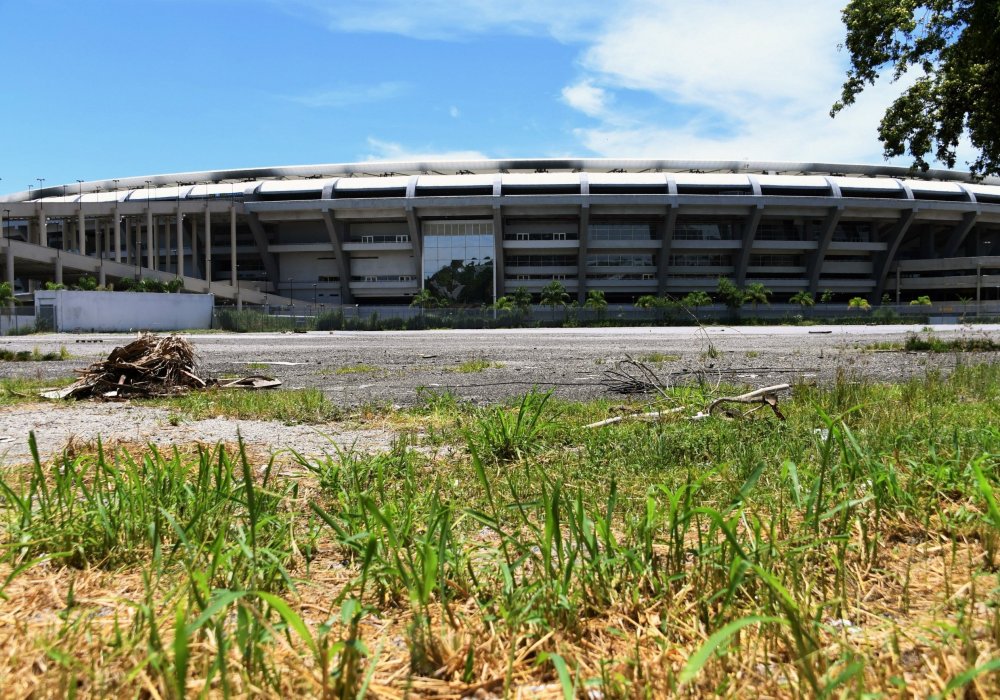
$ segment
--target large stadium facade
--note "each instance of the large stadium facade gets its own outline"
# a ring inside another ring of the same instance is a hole
[[[578,159],[362,163],[202,172],[43,186],[1,197],[7,280],[25,291],[48,281],[69,283],[86,273],[106,284],[139,277],[182,278],[186,289],[250,303],[289,297],[329,305],[407,302],[423,288],[462,304],[481,304],[523,287],[536,295],[554,279],[582,301],[589,290],[602,290],[609,301],[630,302],[643,295],[673,295],[714,290],[721,276],[741,286],[761,282],[780,302],[801,291],[899,301],[926,294],[936,301],[1000,299],[1000,179],[973,182],[967,174],[947,171],[914,174],[903,168],[799,163]]]

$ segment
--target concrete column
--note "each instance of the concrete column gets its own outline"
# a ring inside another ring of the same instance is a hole
[[[578,259],[578,290],[577,294],[578,302],[582,305],[586,300],[588,288],[587,271],[587,256],[589,237],[589,203],[581,207],[578,219],[578,238],[579,242]]]
[[[57,251],[57,255],[55,261],[54,280],[56,284],[63,284],[63,262],[60,254]]]
[[[114,258],[115,262],[121,262],[121,221],[118,210],[116,208],[113,212],[113,242]]]
[[[130,255],[131,247],[129,237],[130,233],[128,216],[126,217],[119,222],[122,227],[121,233],[123,234],[123,247],[124,249],[123,262],[128,265],[131,261]]]
[[[205,232],[204,236],[205,254],[205,279],[210,288],[212,272],[212,245],[211,222],[211,212],[208,206],[206,206],[205,217]]]
[[[75,221],[71,219],[64,219],[64,232],[62,246],[62,251],[70,251],[71,243],[75,236]]]
[[[191,252],[191,266],[190,275],[193,277],[197,277],[197,268],[198,264],[197,247],[198,236],[197,223],[197,218],[192,216],[188,221],[188,225],[190,228]]]
[[[236,292],[237,310],[242,310],[242,301],[239,284],[237,277],[237,256],[236,245],[237,241],[236,232],[236,218],[235,203],[230,206],[230,258],[231,286],[236,286]]]
[[[78,251],[81,255],[86,255],[86,224],[82,204],[81,205],[78,211],[77,227]]]
[[[11,285],[12,291],[14,286],[14,260],[13,249],[9,242],[9,240],[5,250],[5,279]]]
[[[153,227],[152,211],[147,207],[146,214],[146,256],[147,258],[146,267],[152,269],[154,266]]]
[[[176,230],[177,256],[176,273],[179,277],[183,277],[185,273],[184,266],[184,246],[183,223],[183,214],[178,206],[176,217]]]
[[[39,203],[38,218],[39,237],[38,242],[40,246],[48,247],[47,224],[47,219],[40,201]]]
[[[103,257],[100,262],[98,280],[98,286],[102,288],[106,287],[107,283]]]

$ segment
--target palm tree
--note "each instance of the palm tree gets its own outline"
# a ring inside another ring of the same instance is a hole
[[[424,310],[428,308],[432,308],[436,306],[438,301],[435,295],[428,289],[425,288],[420,290],[413,298],[411,301],[410,306],[418,306],[421,310],[421,315],[423,315]]]
[[[848,308],[856,310],[865,311],[870,310],[870,303],[864,297],[852,297],[848,303]]]
[[[495,310],[506,311],[512,311],[516,306],[509,296],[501,296],[496,300],[492,306]]]
[[[758,303],[769,304],[768,297],[773,293],[768,289],[761,282],[755,282],[748,285],[743,292],[744,300],[751,302],[753,311],[756,312]]]
[[[797,304],[803,308],[815,306],[815,301],[813,295],[807,291],[800,291],[790,297],[789,302]]]
[[[642,295],[635,300],[634,305],[636,308],[647,309],[654,308],[659,305],[659,298],[653,295]]]
[[[700,290],[696,291],[690,292],[680,300],[680,305],[686,308],[697,308],[703,306],[707,306],[711,304],[712,300],[709,294]]]
[[[608,304],[605,298],[605,293],[601,290],[590,290],[587,295],[584,307],[595,312],[599,321],[602,320]]]
[[[540,293],[540,301],[542,305],[551,306],[554,316],[555,308],[559,306],[565,307],[569,300],[569,296],[564,285],[559,280],[553,280],[543,288]]]
[[[531,293],[523,286],[517,288],[511,296],[510,298],[514,305],[520,313],[527,314],[530,309],[532,298]]]

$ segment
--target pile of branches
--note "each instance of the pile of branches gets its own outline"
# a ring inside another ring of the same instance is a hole
[[[116,347],[105,360],[94,363],[86,369],[77,371],[82,375],[75,383],[60,392],[61,398],[99,398],[106,399],[160,397],[181,394],[193,389],[204,389],[209,383],[197,375],[195,370],[196,358],[192,344],[182,337],[174,335],[162,337],[150,334],[143,334],[136,340],[122,347]]]

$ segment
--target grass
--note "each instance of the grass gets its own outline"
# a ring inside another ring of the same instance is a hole
[[[766,697],[997,697],[1000,686],[1000,365],[958,366],[949,378],[936,373],[890,386],[843,375],[828,387],[800,386],[781,405],[787,421],[767,417],[689,421],[679,414],[654,424],[623,421],[594,430],[582,426],[615,413],[643,408],[609,401],[565,402],[535,391],[506,406],[475,407],[448,393],[422,392],[420,404],[401,417],[413,425],[433,426],[443,450],[424,449],[403,436],[385,453],[338,449],[323,457],[293,454],[291,464],[250,457],[243,446],[194,450],[95,450],[0,471],[0,616],[0,644],[9,651],[0,662],[0,684],[12,694],[118,696],[472,696],[479,689],[498,696]],[[697,407],[710,397],[686,387],[670,398]]]
[[[638,361],[651,364],[658,364],[677,361],[681,359],[680,355],[672,354],[667,354],[659,352],[652,352],[639,356]]]
[[[194,392],[182,396],[146,401],[144,405],[165,408],[180,419],[199,420],[220,416],[245,420],[274,420],[289,423],[323,423],[343,417],[343,410],[329,401],[319,389],[282,389],[266,391],[214,390]]]
[[[0,406],[5,406],[29,403],[36,403],[43,400],[39,397],[39,392],[45,389],[66,386],[76,380],[74,377],[55,378],[53,379],[12,377],[0,379]]]
[[[940,353],[993,352],[1000,351],[1000,343],[985,335],[979,336],[965,336],[949,339],[944,339],[934,336],[930,331],[923,335],[912,333],[907,335],[905,341],[881,341],[864,346],[864,350],[885,352],[896,351]]]
[[[453,367],[446,368],[445,371],[452,372],[469,374],[474,373],[479,373],[491,368],[501,368],[505,366],[504,363],[492,361],[482,358],[475,358],[463,362]]]
[[[37,346],[31,351],[13,351],[5,349],[0,349],[0,361],[20,362],[41,361],[61,361],[71,359],[71,355],[65,346],[60,346],[59,352],[52,352],[42,353]]]

